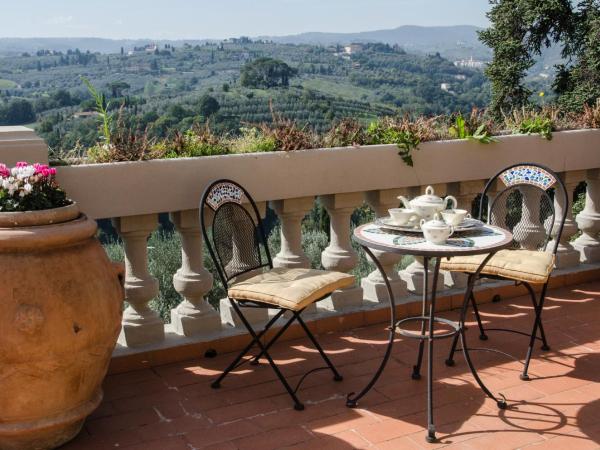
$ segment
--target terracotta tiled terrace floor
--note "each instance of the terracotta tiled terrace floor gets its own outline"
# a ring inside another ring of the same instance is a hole
[[[478,352],[474,359],[484,380],[494,392],[502,392],[509,401],[509,409],[501,411],[477,388],[461,355],[452,369],[443,364],[450,341],[439,341],[436,349],[435,416],[440,444],[430,445],[424,439],[426,416],[425,380],[410,380],[411,366],[416,356],[417,342],[398,339],[393,356],[383,377],[356,409],[345,408],[345,395],[363,386],[379,362],[385,345],[385,324],[321,336],[321,341],[345,378],[343,382],[333,383],[329,372],[322,371],[309,376],[298,394],[307,406],[303,413],[293,410],[289,399],[265,362],[257,367],[245,366],[228,377],[220,390],[210,389],[209,382],[233,356],[227,354],[108,377],[105,383],[105,399],[76,440],[64,447],[69,450],[122,449],[167,450],[211,448],[220,449],[344,449],[355,448],[396,449],[441,446],[470,449],[550,448],[575,450],[600,447],[600,282],[550,291],[544,321],[552,350],[543,354],[537,349],[531,368],[532,381],[524,382],[518,378],[520,365],[497,354]],[[272,353],[286,374],[297,380],[303,371],[320,363],[306,339],[280,343]],[[482,305],[485,322],[528,329],[532,310],[526,297]],[[525,337],[503,333],[492,333],[488,345],[496,344],[504,350],[525,354]],[[470,327],[470,345],[481,345],[474,328]]]

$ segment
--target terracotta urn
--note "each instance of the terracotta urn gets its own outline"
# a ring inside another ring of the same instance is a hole
[[[101,387],[120,328],[124,293],[122,287],[123,271],[122,266],[111,263],[96,237],[96,223],[80,213],[76,204],[49,210],[0,214],[0,450],[38,450],[55,448],[73,438],[80,430],[86,417],[97,407],[103,397]]]

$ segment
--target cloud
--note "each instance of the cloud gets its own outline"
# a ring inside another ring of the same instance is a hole
[[[73,21],[74,17],[71,15],[66,16],[60,15],[59,16],[55,16],[51,17],[45,21],[47,24],[54,25],[64,25],[69,24]]]

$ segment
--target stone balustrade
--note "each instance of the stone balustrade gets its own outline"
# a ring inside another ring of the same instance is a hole
[[[537,137],[508,137],[490,147],[470,142],[426,143],[415,155],[415,168],[409,168],[402,163],[394,146],[375,146],[367,150],[354,148],[257,155],[239,155],[181,161],[153,161],[59,168],[59,181],[87,214],[96,219],[110,218],[124,245],[126,271],[125,284],[127,306],[123,316],[123,328],[116,354],[127,354],[203,341],[215,336],[225,336],[245,332],[224,298],[217,309],[204,299],[214,284],[213,276],[204,266],[203,247],[197,206],[203,189],[211,179],[226,177],[239,181],[254,195],[263,215],[268,204],[280,221],[281,248],[273,260],[276,267],[308,267],[310,263],[302,247],[302,222],[318,198],[330,218],[329,243],[320,256],[324,269],[353,272],[360,259],[351,241],[352,214],[358,208],[368,204],[375,216],[386,216],[388,208],[399,206],[398,195],[412,197],[422,194],[427,185],[434,185],[437,194],[456,196],[459,208],[470,209],[488,179],[501,168],[518,161],[538,161],[558,171],[567,187],[570,202],[568,206],[559,198],[554,199],[558,215],[567,207],[567,221],[558,247],[557,270],[575,270],[583,264],[600,262],[600,158],[595,149],[600,145],[600,131],[595,131],[558,133],[550,143]],[[159,292],[158,282],[148,271],[149,253],[147,239],[158,226],[158,213],[170,210],[170,219],[181,238],[182,265],[173,276],[172,285],[181,297],[181,303],[171,310],[171,323],[166,326],[150,305]],[[387,307],[387,290],[379,273],[374,270],[354,286],[338,291],[311,310],[312,317],[344,314],[363,309]],[[399,255],[375,252],[390,279],[398,303],[413,301],[423,288],[423,261],[417,257],[406,269],[398,271]],[[571,210],[574,191],[583,180],[587,185],[585,207],[575,218]],[[465,281],[460,276],[444,274],[437,289],[463,288]],[[257,324],[269,319],[269,311],[258,311],[250,320]],[[492,191],[492,197],[502,189],[497,185]],[[163,184],[163,191],[156,191],[156,184]],[[539,213],[533,209],[525,213],[534,216]],[[465,161],[472,160],[472,167],[465,167]],[[562,151],[569,147],[569,159]],[[491,152],[485,159],[480,153]],[[456,162],[448,155],[453,152]]]

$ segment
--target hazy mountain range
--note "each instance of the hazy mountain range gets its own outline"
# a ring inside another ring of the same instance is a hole
[[[383,42],[391,45],[398,44],[410,52],[429,53],[437,52],[450,59],[462,58],[472,56],[477,59],[489,59],[490,51],[478,41],[477,33],[478,27],[466,25],[438,27],[404,26],[392,29],[347,33],[312,32],[286,36],[262,36],[257,39],[265,39],[280,43],[324,45],[339,44],[347,44],[355,42]],[[73,38],[0,38],[0,55],[14,55],[26,52],[30,53],[42,49],[47,49],[64,51],[77,48],[93,52],[110,53],[118,53],[123,46],[127,50],[153,42],[161,46],[165,44],[179,46],[186,42],[192,45],[205,43],[210,40],[175,40],[131,39]]]

